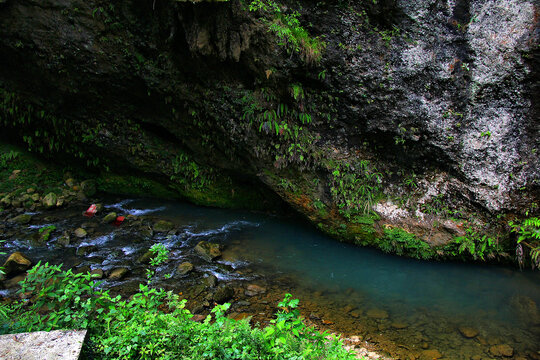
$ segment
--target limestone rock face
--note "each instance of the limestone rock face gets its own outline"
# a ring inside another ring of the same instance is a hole
[[[474,215],[481,228],[502,229],[506,220],[496,216],[514,212],[523,218],[533,203],[540,203],[539,121],[539,56],[536,0],[410,0],[354,1],[346,9],[337,2],[299,1],[300,23],[313,37],[318,36],[326,42],[318,59],[310,49],[287,50],[259,14],[247,11],[239,1],[164,1],[148,12],[133,4],[109,10],[106,16],[95,13],[102,5],[94,0],[49,0],[46,11],[35,1],[7,2],[0,13],[0,46],[4,60],[0,72],[1,94],[14,94],[19,109],[31,107],[48,115],[23,126],[10,118],[0,124],[7,135],[20,140],[37,130],[43,134],[62,122],[65,133],[53,141],[68,144],[58,161],[103,160],[110,169],[132,175],[144,174],[196,203],[230,207],[244,188],[279,197],[331,235],[356,243],[376,244],[386,225],[404,229],[433,246],[442,246],[464,233],[462,220]],[[93,184],[82,182],[77,197],[91,196]],[[264,207],[272,202],[243,199],[242,205]],[[53,143],[37,137],[32,140],[46,148]],[[371,209],[377,214],[368,221],[361,216]],[[173,227],[154,227],[154,232],[169,232]],[[139,193],[149,190],[141,184]]]

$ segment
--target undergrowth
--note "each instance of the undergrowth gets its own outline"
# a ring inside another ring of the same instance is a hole
[[[339,339],[327,333],[320,333],[313,328],[305,325],[299,315],[298,302],[288,293],[279,305],[279,310],[271,324],[263,329],[252,328],[247,320],[235,321],[224,316],[230,304],[217,305],[202,323],[191,321],[192,315],[185,307],[186,300],[181,300],[171,292],[150,287],[151,279],[145,284],[140,284],[139,291],[127,301],[119,296],[113,297],[96,282],[90,274],[74,274],[71,270],[62,271],[60,266],[39,264],[29,271],[20,291],[26,299],[13,304],[0,306],[0,324],[0,333],[63,329],[88,329],[89,337],[83,350],[89,356],[96,359],[336,359],[354,359],[353,354],[344,349]]]

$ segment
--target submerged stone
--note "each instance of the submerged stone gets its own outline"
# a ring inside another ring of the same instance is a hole
[[[211,243],[204,241],[200,241],[196,246],[194,250],[197,253],[204,259],[209,262],[210,262],[221,255],[220,245],[219,244]]]
[[[438,350],[434,349],[428,349],[430,350],[426,350],[422,351],[420,358],[422,360],[430,360],[442,358],[443,356]]]
[[[22,214],[10,219],[9,222],[13,223],[22,224],[29,224],[32,219],[32,215],[28,214]]]
[[[511,357],[513,356],[514,350],[510,345],[506,344],[498,344],[500,345],[495,345],[490,347],[489,351],[491,355],[496,356],[503,357],[501,356],[507,357]]]
[[[158,232],[167,232],[173,229],[174,225],[170,222],[165,220],[160,220],[153,225],[153,231]]]
[[[367,316],[374,319],[385,319],[389,317],[388,313],[384,310],[378,309],[371,309],[366,312]]]
[[[127,268],[122,268],[116,268],[112,270],[108,277],[109,280],[119,280],[125,277],[129,271]]]
[[[473,338],[477,336],[479,332],[475,329],[470,327],[459,327],[458,329],[461,334],[466,338]]]
[[[255,296],[266,293],[266,288],[260,286],[255,284],[250,284],[249,286],[248,284],[246,291],[245,290],[245,295],[250,296]]]
[[[190,262],[182,262],[177,268],[177,274],[180,275],[185,275],[193,271],[194,267]]]
[[[225,285],[220,287],[214,292],[213,297],[214,301],[218,303],[223,303],[233,298],[235,293],[233,288],[229,285]]]

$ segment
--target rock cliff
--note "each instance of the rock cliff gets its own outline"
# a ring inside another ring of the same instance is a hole
[[[203,2],[134,0],[118,2],[67,0],[5,0],[0,3],[0,77],[3,135],[14,141],[23,141],[33,150],[66,163],[77,162],[101,171],[103,188],[113,187],[118,174],[155,179],[194,202],[219,206],[271,207],[275,193],[325,232],[342,239],[416,257],[457,256],[459,246],[468,241],[478,246],[490,239],[485,255],[508,254],[507,220],[537,214],[540,194],[538,74],[538,5],[532,0],[406,0],[317,2],[259,1],[239,1]]]

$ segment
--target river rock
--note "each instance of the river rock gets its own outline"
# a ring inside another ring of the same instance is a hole
[[[35,193],[31,195],[31,197],[32,201],[37,202],[38,202],[40,198],[40,194],[39,193]]]
[[[126,276],[129,271],[127,268],[121,267],[123,268],[116,268],[111,271],[108,277],[109,280],[119,280]]]
[[[69,245],[71,241],[71,238],[68,232],[64,232],[56,241],[56,245],[59,246],[65,247]]]
[[[476,337],[479,333],[478,330],[475,329],[470,327],[459,327],[458,329],[461,334],[466,338],[472,338]]]
[[[98,280],[103,278],[104,276],[104,271],[101,269],[95,269],[90,272],[90,273],[93,277],[93,279],[98,279]]]
[[[246,291],[245,290],[245,295],[250,296],[255,296],[266,293],[266,288],[260,286],[255,284],[250,284],[249,286],[248,284]]]
[[[376,309],[371,309],[367,311],[366,315],[370,318],[377,319],[385,319],[389,317],[388,313],[384,310],[374,308]]]
[[[204,259],[209,262],[210,262],[221,255],[220,246],[219,244],[211,243],[204,241],[200,241],[196,246],[194,250]]]
[[[17,251],[11,254],[8,258],[3,265],[4,271],[7,276],[9,276],[17,273],[26,271],[31,267],[32,263],[30,259],[22,253]]]
[[[10,279],[3,281],[3,284],[6,289],[10,289],[19,286],[19,283],[25,279],[27,275],[26,273],[22,274],[17,275]]]
[[[83,238],[87,235],[87,231],[85,229],[81,228],[77,228],[74,232],[75,236],[79,238]]]
[[[510,345],[506,344],[500,344],[498,345],[494,345],[490,347],[489,351],[491,355],[501,357],[512,357],[514,352],[514,350]]]
[[[153,231],[158,232],[167,232],[173,229],[174,225],[170,222],[165,220],[158,220],[153,226]]]
[[[206,287],[214,287],[216,286],[218,281],[216,277],[213,275],[209,275],[203,279],[203,283],[205,286]]]
[[[141,263],[142,264],[149,264],[151,261],[156,255],[156,254],[149,250],[143,254],[143,255],[138,258],[137,262]]]
[[[178,265],[176,273],[178,274],[176,275],[185,275],[193,271],[194,267],[190,262],[184,262],[179,265]]]
[[[111,212],[106,215],[105,216],[102,220],[103,223],[111,223],[116,220],[117,216],[117,213],[115,212]]]
[[[232,287],[228,285],[223,285],[225,286],[222,286],[217,289],[216,290],[213,295],[213,300],[218,303],[223,303],[233,298],[235,293],[233,288]]]
[[[96,193],[96,188],[95,181],[91,180],[86,180],[80,183],[80,185],[81,192],[83,192],[85,196],[91,197],[95,195]]]
[[[97,250],[97,247],[93,245],[88,245],[84,246],[81,246],[77,248],[76,253],[77,256],[85,256],[88,254]]]
[[[65,180],[65,182],[66,186],[68,186],[71,190],[76,184],[76,183],[74,179],[73,178],[69,178]]]
[[[435,349],[430,349],[428,350],[423,350],[420,356],[420,360],[432,360],[442,358],[443,355],[437,350]]]
[[[408,327],[408,325],[404,323],[399,322],[395,322],[391,324],[391,327],[398,330],[404,329]]]
[[[42,205],[47,209],[49,209],[56,206],[57,202],[58,199],[56,194],[52,192],[49,192],[42,200]]]
[[[32,219],[32,215],[28,214],[22,214],[10,219],[9,222],[13,223],[22,224],[29,224]]]

